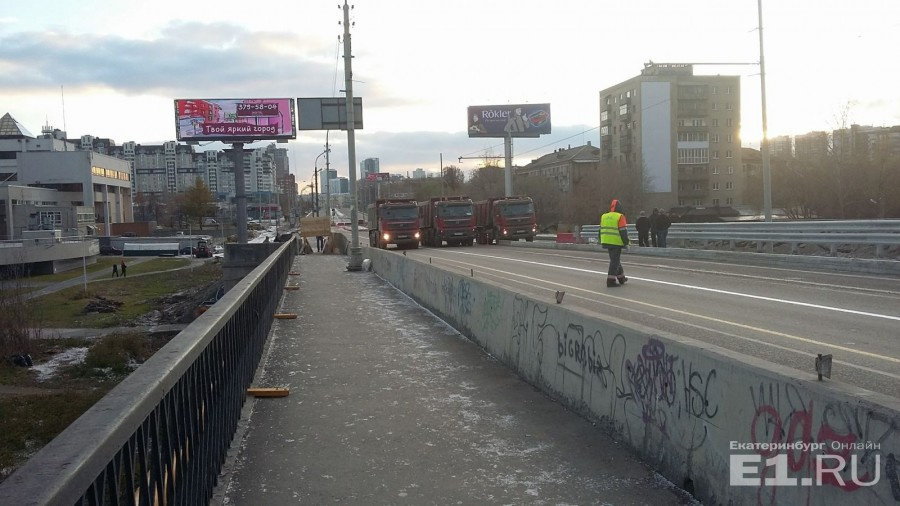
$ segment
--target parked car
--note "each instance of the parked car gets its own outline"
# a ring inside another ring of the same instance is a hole
[[[101,255],[122,255],[122,250],[109,245],[101,245],[99,249]]]

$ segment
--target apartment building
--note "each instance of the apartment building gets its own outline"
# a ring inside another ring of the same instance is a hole
[[[623,169],[641,171],[644,183],[646,206],[669,208],[677,206],[730,206],[743,204],[744,178],[741,174],[740,109],[740,77],[727,75],[694,75],[692,63],[646,63],[640,75],[600,91],[600,143],[601,157],[604,162],[613,162]]]

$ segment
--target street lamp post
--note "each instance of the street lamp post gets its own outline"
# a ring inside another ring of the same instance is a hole
[[[314,181],[316,189],[315,190],[315,216],[318,217],[319,215],[319,201],[318,180],[318,176],[319,170],[317,167],[317,163],[320,158],[328,153],[329,149],[325,148],[327,149],[317,156],[314,163]],[[327,168],[326,170],[326,185],[327,183]]]

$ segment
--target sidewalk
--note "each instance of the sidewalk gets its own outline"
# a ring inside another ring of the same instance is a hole
[[[256,386],[290,388],[289,397],[250,399],[234,445],[236,456],[228,460],[212,504],[244,505],[325,504],[569,504],[664,505],[692,503],[690,499],[581,417],[571,413],[525,383],[470,342],[376,276],[366,272],[346,273],[346,257],[334,255],[297,256],[288,283],[301,285],[299,291],[286,291],[279,312],[298,313],[297,320],[275,320]]]

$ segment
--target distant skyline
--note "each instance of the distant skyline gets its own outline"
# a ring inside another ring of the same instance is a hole
[[[622,9],[603,2],[572,0],[554,3],[519,0],[457,0],[451,10],[412,0],[358,0],[352,12],[354,95],[363,99],[365,129],[357,131],[356,171],[364,158],[380,158],[382,172],[409,173],[418,168],[437,172],[440,159],[467,172],[479,165],[473,158],[487,151],[503,155],[501,139],[469,139],[466,133],[466,106],[518,103],[551,103],[553,133],[539,138],[514,141],[514,164],[522,165],[555,149],[599,142],[599,91],[638,75],[646,62],[759,62],[757,0],[696,0],[690,3],[661,0],[635,0]],[[188,3],[163,0],[154,3],[48,0],[7,3],[0,14],[0,114],[8,112],[35,135],[47,123],[75,138],[87,134],[149,145],[175,139],[174,98],[341,97],[344,83],[339,2],[322,0],[237,2],[200,0]],[[900,124],[900,70],[887,58],[900,44],[900,3],[893,0],[860,0],[851,6],[836,0],[763,1],[769,137],[835,129],[852,123],[887,127]],[[695,73],[741,75],[742,145],[758,148],[761,130],[759,65],[695,66]],[[326,133],[304,131],[286,147],[298,181],[310,181],[316,157],[324,150]],[[348,177],[346,132],[330,131],[331,167]]]

